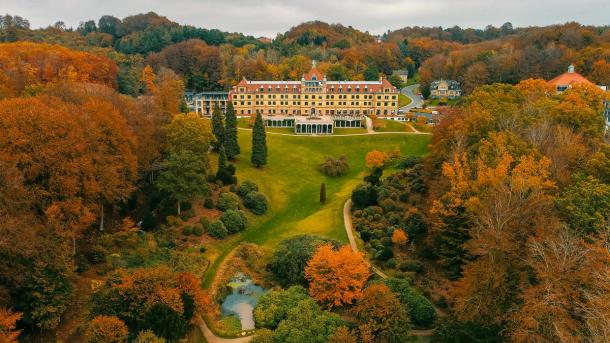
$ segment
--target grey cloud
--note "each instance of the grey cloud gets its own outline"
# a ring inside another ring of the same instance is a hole
[[[456,25],[481,28],[489,24],[498,26],[509,20],[516,26],[545,25],[570,21],[577,21],[585,24],[610,25],[610,0],[514,0],[510,1],[462,0],[343,0],[339,1],[325,0],[172,0],[108,0],[104,1],[82,0],[0,0],[0,12],[20,15],[29,19],[34,27],[48,26],[61,19],[69,26],[77,26],[80,21],[91,19],[97,20],[101,15],[108,14],[120,17],[150,11],[154,11],[180,23],[235,32],[272,37],[303,21],[318,20],[348,25],[374,33],[378,33],[407,26],[441,26],[446,27]]]

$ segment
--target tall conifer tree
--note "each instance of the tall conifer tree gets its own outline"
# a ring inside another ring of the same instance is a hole
[[[224,144],[225,134],[225,130],[221,111],[217,103],[214,107],[212,117],[212,131],[214,135],[216,140],[213,145],[214,149],[219,152],[220,147]]]
[[[229,160],[234,160],[236,156],[240,154],[240,149],[238,141],[237,119],[234,108],[231,102],[229,100],[226,112],[225,121],[224,142],[225,152]]]
[[[263,123],[261,114],[257,113],[253,129],[252,138],[252,149],[251,162],[254,166],[259,167],[263,166],[267,164],[267,152],[266,137],[265,128]]]
[[[326,194],[325,183],[323,183],[321,184],[320,193],[320,203],[324,204],[326,201]]]

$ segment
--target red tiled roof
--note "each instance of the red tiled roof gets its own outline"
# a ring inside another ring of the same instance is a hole
[[[568,86],[574,84],[580,83],[585,84],[589,84],[593,85],[594,84],[578,73],[574,72],[566,72],[556,77],[549,81],[550,84],[557,86]]]
[[[314,77],[314,75],[316,80],[322,80],[323,78],[323,77],[315,67],[312,67],[309,72],[304,75],[305,80],[313,80]]]

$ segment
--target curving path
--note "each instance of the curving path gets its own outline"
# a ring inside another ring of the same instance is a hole
[[[209,328],[205,322],[200,315],[196,315],[196,322],[201,331],[205,338],[208,343],[246,343],[251,341],[254,336],[241,337],[235,338],[223,338],[215,335]]]
[[[343,208],[344,224],[350,245],[353,251],[357,252],[358,248],[357,244],[355,240],[352,221],[351,216],[351,212],[352,202],[349,198],[345,203]],[[434,329],[422,330],[411,329],[409,333],[413,336],[432,336],[434,333]],[[371,267],[372,271],[380,277],[385,279],[389,276],[377,268],[367,261]],[[439,316],[444,314],[434,306],[435,310]]]
[[[349,198],[345,203],[343,209],[344,224],[350,245],[354,252],[358,252],[358,247],[355,240],[354,235],[353,226],[351,216],[351,212],[352,202]],[[383,279],[388,278],[387,274],[386,274],[367,261],[373,272]]]

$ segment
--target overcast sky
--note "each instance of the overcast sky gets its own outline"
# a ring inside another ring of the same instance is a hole
[[[153,11],[179,23],[234,32],[241,32],[257,36],[275,37],[278,32],[284,32],[303,21],[318,20],[347,25],[376,34],[408,26],[454,26],[481,28],[489,24],[497,26],[509,21],[515,26],[545,25],[575,21],[585,24],[610,25],[610,0],[397,0],[309,0],[305,1],[289,0],[0,0],[0,12],[23,16],[30,20],[33,28],[48,26],[60,20],[65,22],[67,26],[77,26],[79,22],[91,19],[98,20],[100,16],[107,14],[122,18],[128,15]]]

